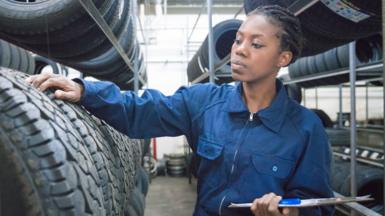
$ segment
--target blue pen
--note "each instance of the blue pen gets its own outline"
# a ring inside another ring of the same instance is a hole
[[[285,198],[287,199],[283,199],[279,202],[278,207],[288,207],[293,206],[300,205],[302,201],[298,198]],[[228,206],[231,208],[236,208],[251,207],[252,203],[232,203]]]
[[[324,198],[304,199],[302,200],[298,198],[287,198],[283,199],[279,202],[278,207],[311,207],[315,206],[332,205],[351,202],[359,202],[370,201],[374,199],[369,196],[371,195],[365,195],[367,196],[351,197],[336,197]],[[232,203],[227,207],[232,208],[240,208],[251,207],[253,203]]]
[[[286,199],[282,199],[279,203],[278,205],[279,207],[286,206],[297,205],[301,204],[301,199],[297,198],[284,198]]]

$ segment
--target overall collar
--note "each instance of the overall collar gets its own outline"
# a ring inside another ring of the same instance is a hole
[[[277,79],[276,82],[276,89],[277,93],[269,107],[259,110],[256,114],[260,119],[264,125],[275,132],[279,131],[285,118],[288,101],[288,97],[285,89],[281,81]],[[242,85],[239,81],[231,91],[227,100],[224,105],[224,111],[231,113],[236,113],[249,112],[248,108],[242,98],[243,91],[242,89]]]

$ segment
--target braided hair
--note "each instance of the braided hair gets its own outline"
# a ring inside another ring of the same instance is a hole
[[[252,11],[247,14],[248,16],[255,15],[261,15],[266,17],[269,22],[276,26],[282,30],[276,35],[280,40],[280,45],[281,51],[291,51],[293,56],[291,62],[288,64],[294,63],[296,59],[300,57],[303,44],[303,38],[302,34],[301,25],[298,18],[293,14],[286,9],[280,6],[276,5],[267,5],[258,7]]]

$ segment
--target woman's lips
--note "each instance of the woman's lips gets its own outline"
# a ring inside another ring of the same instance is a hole
[[[232,61],[231,64],[231,68],[235,70],[237,70],[241,69],[246,68],[246,67],[247,66],[242,63],[238,61]]]

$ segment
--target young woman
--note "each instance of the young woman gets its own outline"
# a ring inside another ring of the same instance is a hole
[[[299,20],[285,9],[277,6],[263,6],[251,12],[238,31],[232,48],[231,57],[232,77],[240,83],[234,86],[227,85],[199,84],[188,88],[182,87],[173,96],[165,96],[155,90],[148,90],[140,97],[129,91],[121,93],[117,86],[109,82],[92,82],[81,80],[72,81],[60,76],[45,74],[32,76],[27,80],[42,91],[52,87],[58,88],[55,93],[56,98],[80,103],[93,114],[106,121],[120,131],[133,138],[142,138],[185,135],[191,147],[198,157],[198,195],[194,215],[291,215],[332,215],[333,207],[324,207],[300,209],[292,208],[278,208],[278,203],[282,197],[312,198],[333,196],[329,182],[329,169],[331,157],[328,141],[321,123],[315,114],[288,98],[282,83],[276,77],[279,69],[295,61],[301,53],[302,38]],[[238,203],[253,202],[251,209],[233,209],[228,207],[231,202]]]

